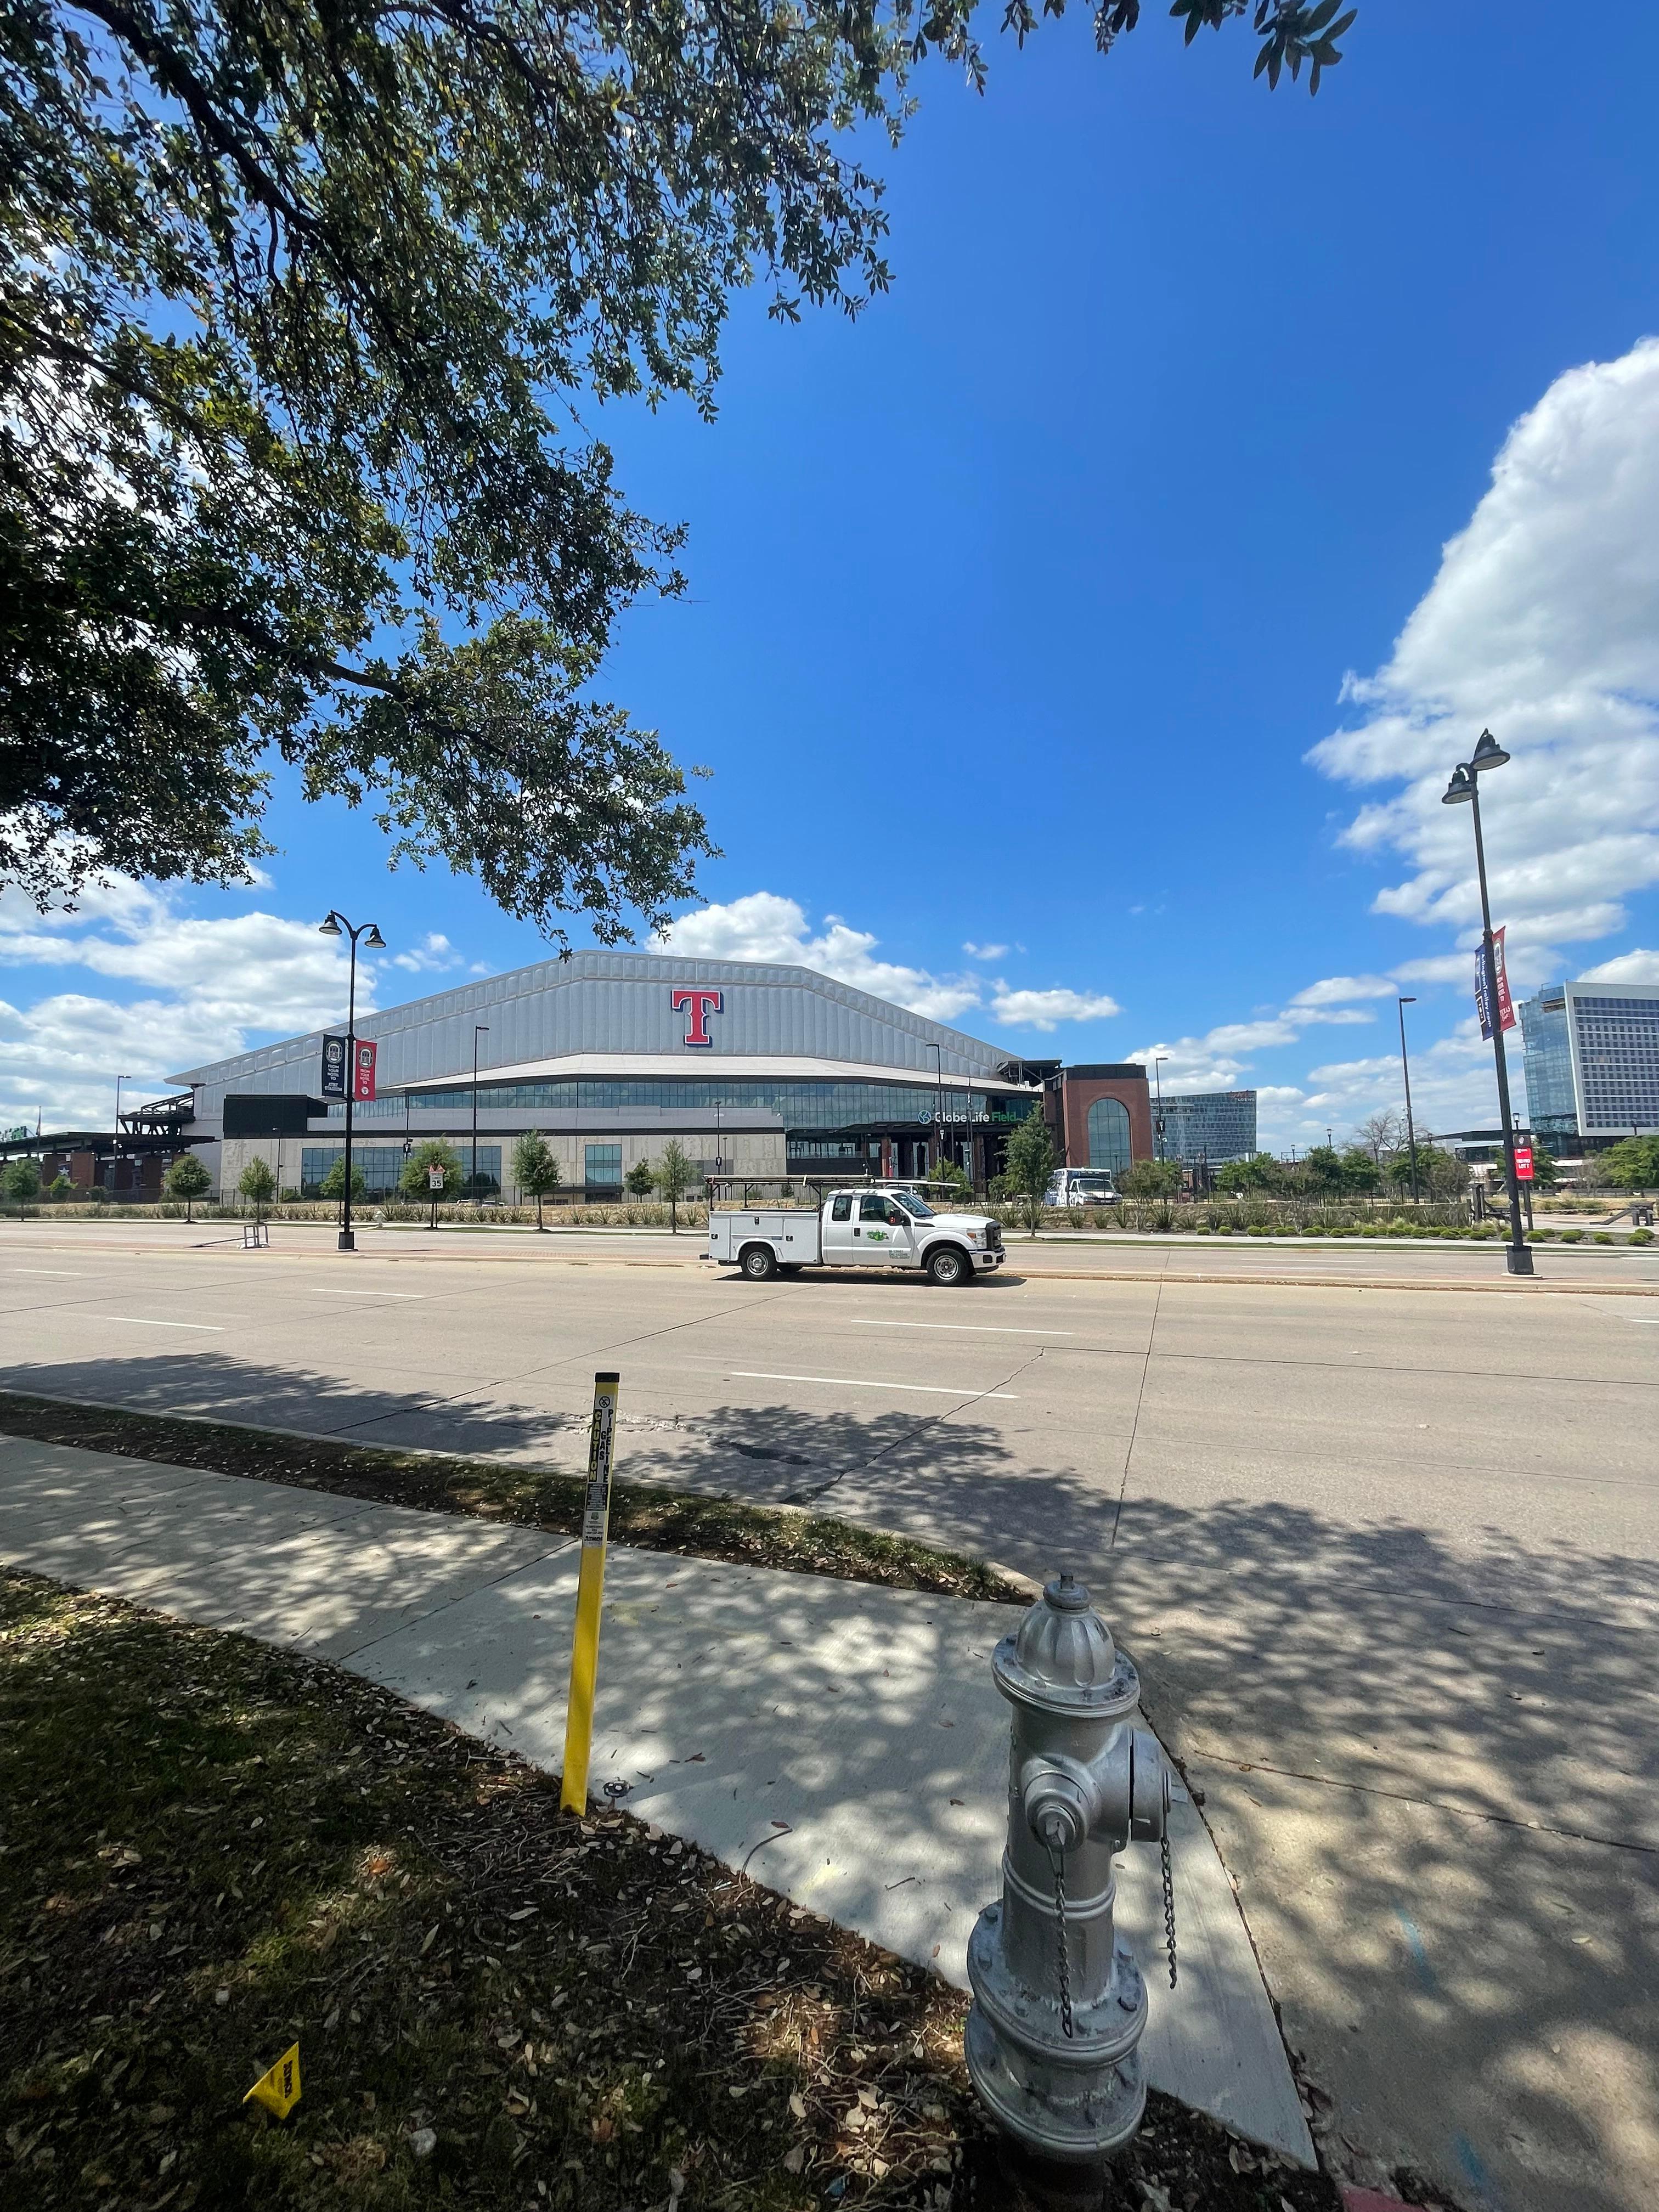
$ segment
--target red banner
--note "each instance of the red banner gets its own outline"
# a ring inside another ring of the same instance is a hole
[[[377,1048],[374,1042],[358,1039],[355,1045],[354,1081],[353,1097],[356,1103],[374,1102],[376,1097],[375,1073]]]
[[[1516,1017],[1506,975],[1504,941],[1505,927],[1500,927],[1493,934],[1493,960],[1500,1027],[1506,1031],[1516,1025]]]
[[[1515,1148],[1515,1162],[1517,1181],[1528,1182],[1534,1180],[1534,1158],[1531,1146],[1516,1145]]]

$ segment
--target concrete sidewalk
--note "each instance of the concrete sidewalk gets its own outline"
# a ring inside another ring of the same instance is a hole
[[[1008,1719],[988,1670],[991,1649],[1015,1616],[1002,1607],[617,1548],[609,1564],[592,1782],[626,1784],[625,1808],[862,1935],[965,1987],[966,1942],[979,1907],[998,1893],[1006,1783]],[[559,1769],[578,1554],[571,1539],[0,1437],[0,1561],[337,1662],[554,1772]],[[1172,1994],[1164,1971],[1157,1852],[1136,1846],[1121,1862],[1120,1921],[1139,1955],[1153,1998],[1145,2053],[1153,2084],[1309,2166],[1313,2148],[1273,2013],[1228,1878],[1198,1814],[1179,1790],[1171,1830],[1181,1973]]]

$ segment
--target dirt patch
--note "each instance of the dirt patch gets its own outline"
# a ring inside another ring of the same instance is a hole
[[[992,2209],[1009,2202],[961,2061],[963,1999],[931,1978],[623,1814],[572,1820],[545,1777],[337,1670],[27,1577],[1,1574],[0,1601],[0,2197],[17,2212],[62,2208],[402,2208],[462,2203],[587,2212],[804,2212],[816,2205]],[[1263,2154],[1158,2096],[1106,2201],[1114,2212],[1337,2212],[1334,2186]],[[303,2095],[284,2123],[241,2100],[256,2078],[298,2040]]]

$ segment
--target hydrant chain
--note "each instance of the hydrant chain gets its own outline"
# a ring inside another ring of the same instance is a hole
[[[1176,1987],[1176,1942],[1170,1848],[1167,1831],[1161,1840],[1161,1854],[1164,1918],[1170,1989]]]
[[[1051,1839],[1049,1847],[1054,1869],[1057,1929],[1058,1966],[1061,2023],[1065,2037],[1074,2040],[1074,2027],[1071,1997],[1064,1877],[1064,1852],[1058,1842]]]

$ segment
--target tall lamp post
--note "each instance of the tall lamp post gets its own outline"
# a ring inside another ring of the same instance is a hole
[[[1157,1096],[1154,1157],[1161,1162],[1164,1157],[1164,1127],[1161,1089],[1161,1067],[1169,1055],[1155,1056],[1154,1066]]]
[[[1469,763],[1457,766],[1442,800],[1446,805],[1471,805],[1482,920],[1482,957],[1486,996],[1492,1027],[1510,1209],[1510,1239],[1506,1252],[1506,1267],[1512,1275],[1532,1276],[1534,1270],[1532,1253],[1525,1243],[1502,1023],[1498,1001],[1495,957],[1477,781],[1481,772],[1506,764],[1510,758],[1488,731],[1483,731]]]
[[[385,942],[375,923],[353,927],[339,912],[331,909],[319,933],[334,938],[347,936],[350,943],[348,1028],[346,1054],[345,1121],[342,1224],[337,1241],[338,1250],[356,1250],[351,1216],[353,1115],[356,1076],[355,1049],[355,986],[357,951],[360,937],[366,949],[385,949]]]
[[[1400,996],[1397,1000],[1408,1139],[1411,1188],[1413,1205],[1419,1203],[1419,1181],[1411,1094],[1404,1010],[1405,1005],[1416,1003],[1415,996]]]
[[[130,1075],[118,1073],[116,1083],[114,1142],[114,1162],[118,1171],[118,1162],[121,1156],[121,1129],[120,1104],[122,1086],[126,1080],[132,1079]],[[112,1182],[112,1196],[114,1186]]]
[[[936,1115],[934,1147],[937,1164],[944,1164],[944,1127],[942,1063],[942,1048],[938,1042],[929,1042],[926,1048],[934,1054],[936,1063]]]
[[[475,1207],[479,1202],[477,1167],[478,1096],[478,1039],[482,1035],[489,1033],[489,1025],[474,1024],[472,1085],[472,1124],[470,1188]]]

